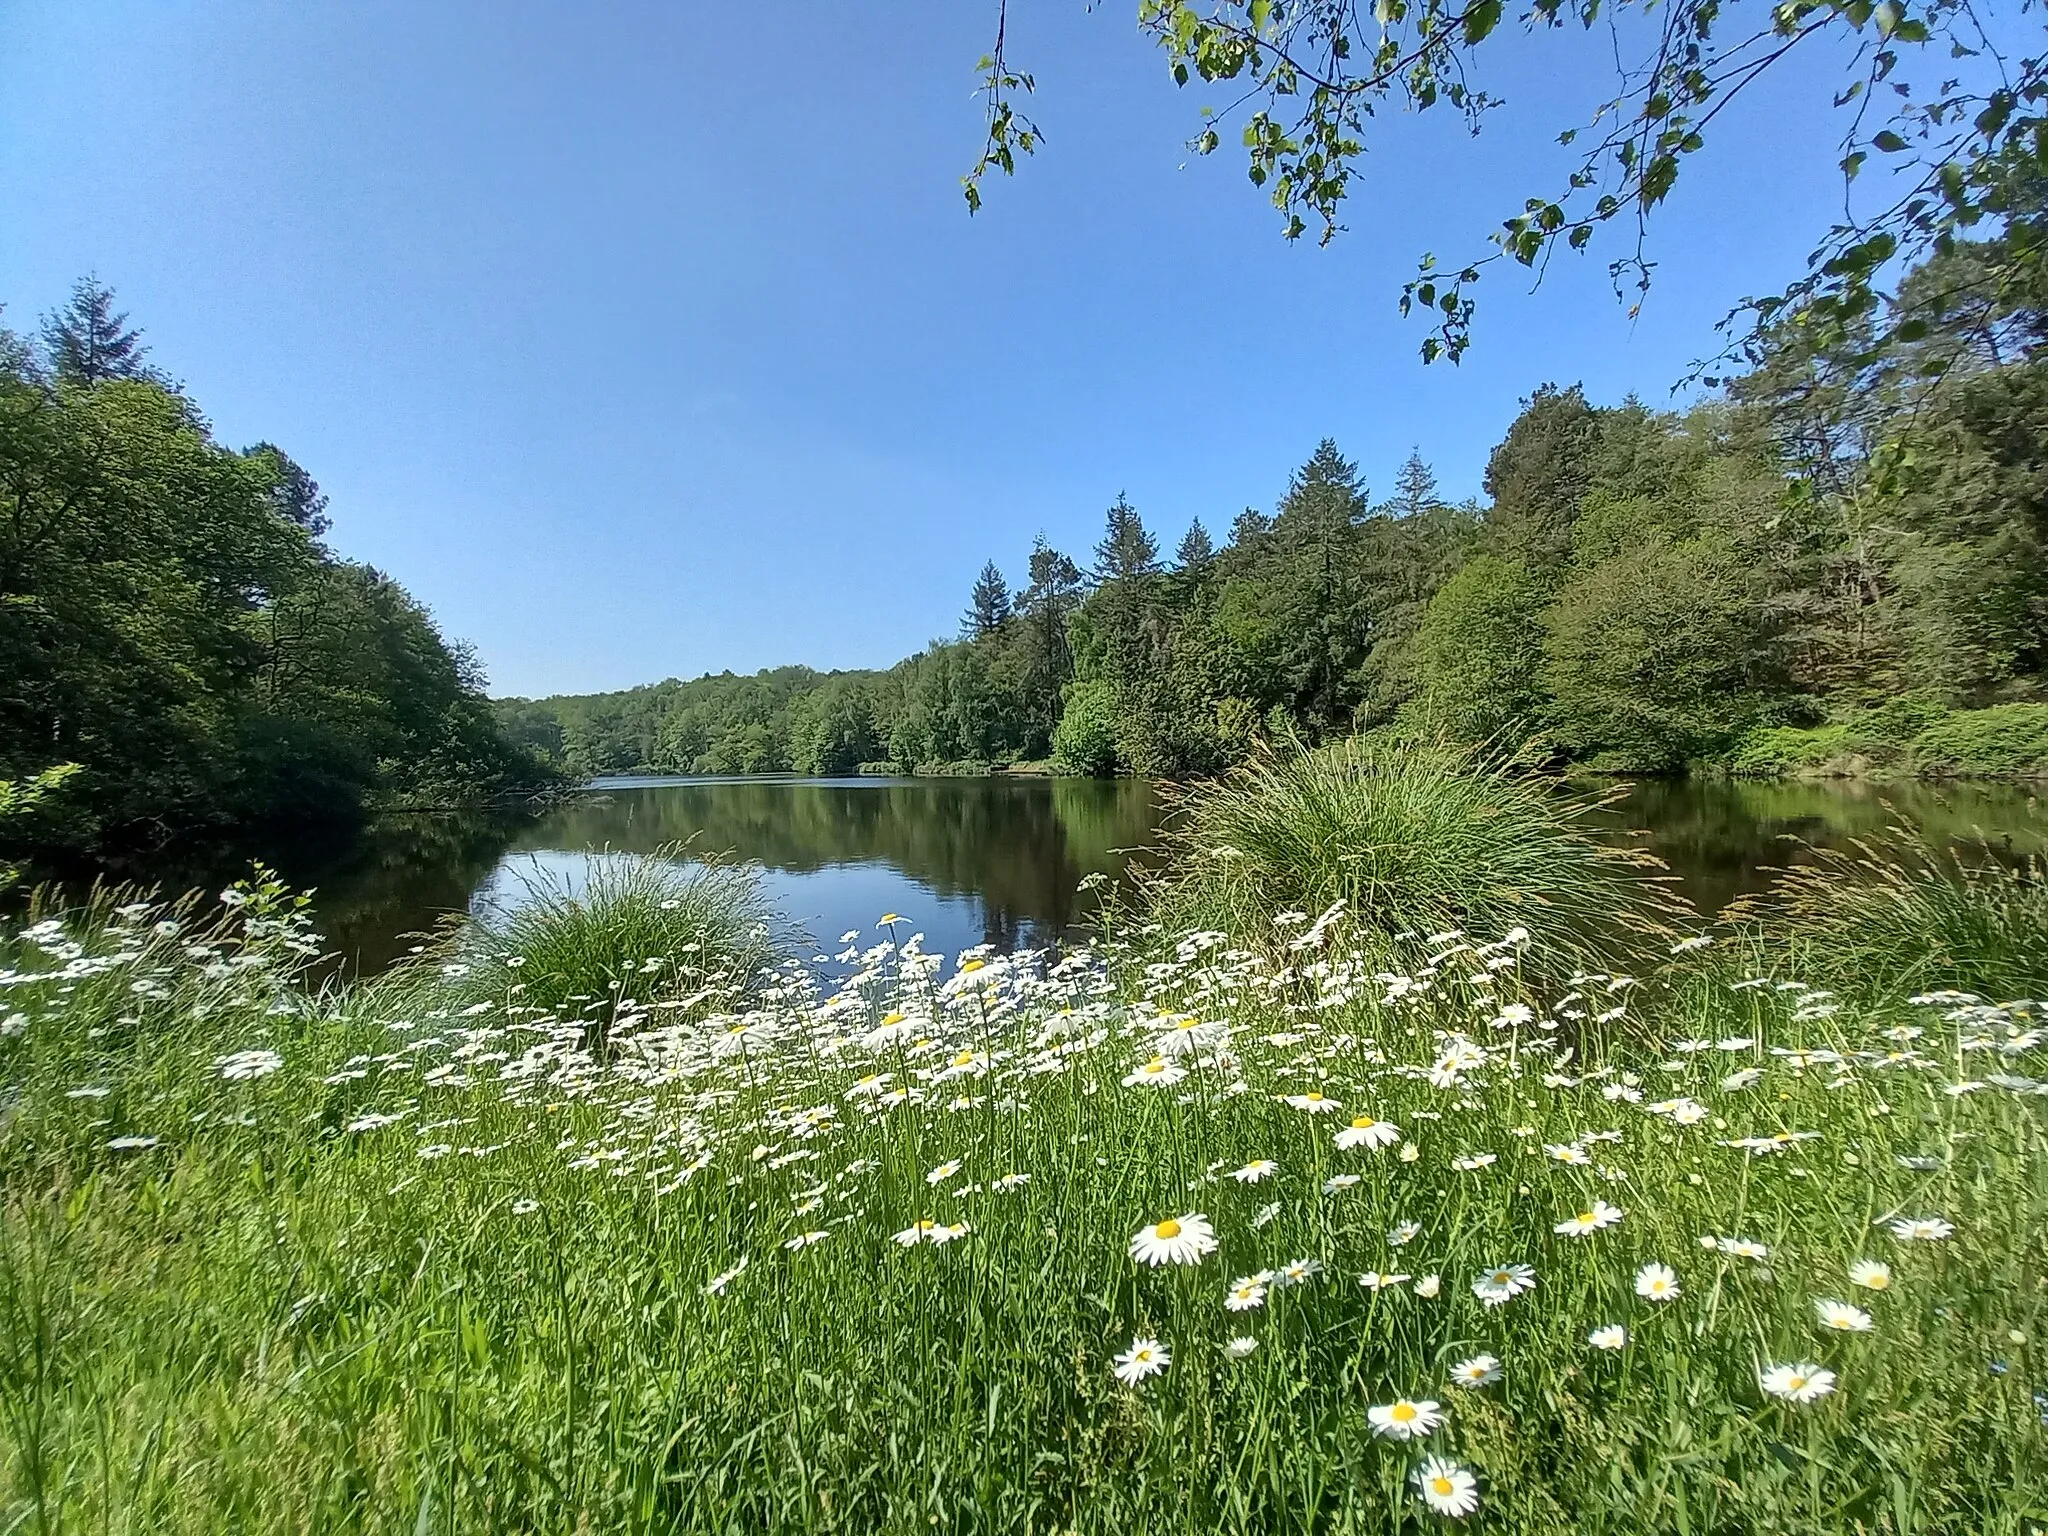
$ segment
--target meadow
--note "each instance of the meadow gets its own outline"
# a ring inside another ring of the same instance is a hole
[[[2033,1532],[2048,1527],[2048,1005],[1871,971],[1823,869],[1776,916],[1817,901],[1838,926],[1813,938],[1766,932],[1759,917],[1642,937],[1632,971],[1588,963],[1538,920],[1487,931],[1395,929],[1344,902],[1271,914],[1260,931],[1168,927],[1137,909],[1063,954],[931,954],[888,913],[819,960],[774,959],[744,871],[650,863],[508,932],[450,931],[378,983],[315,988],[304,900],[261,876],[204,901],[99,903],[30,921],[0,954],[0,1447],[0,1531],[968,1531]],[[2037,945],[2039,888],[2018,877],[1942,899],[2000,908]],[[1865,904],[1896,925],[1911,902],[1865,883]]]

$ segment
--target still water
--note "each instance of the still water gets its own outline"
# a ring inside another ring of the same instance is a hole
[[[1170,793],[1147,782],[993,777],[978,779],[611,779],[540,818],[516,824],[445,815],[405,817],[378,832],[348,863],[320,874],[316,907],[324,933],[357,969],[377,970],[404,952],[408,938],[452,913],[485,913],[519,900],[532,882],[576,888],[592,858],[606,851],[644,853],[678,844],[756,862],[780,911],[828,948],[847,930],[870,932],[885,911],[900,914],[933,948],[950,954],[967,945],[1040,943],[1088,925],[1097,893],[1079,888],[1091,872],[1127,879],[1160,827]],[[1642,781],[1627,786],[1609,814],[1608,833],[1646,847],[1670,864],[1692,902],[1710,914],[1813,846],[1843,847],[1901,825],[1932,841],[1983,837],[2016,854],[2048,853],[2048,814],[2033,790],[2008,786]]]

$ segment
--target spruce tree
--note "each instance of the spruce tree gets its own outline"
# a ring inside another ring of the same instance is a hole
[[[1412,451],[1397,473],[1394,493],[1387,509],[1396,518],[1412,518],[1442,505],[1434,474],[1416,449]]]
[[[1155,574],[1159,569],[1157,542],[1144,527],[1138,513],[1120,491],[1117,501],[1108,509],[1105,537],[1096,545],[1094,575],[1097,581],[1104,583]]]
[[[983,567],[971,591],[970,606],[963,618],[963,637],[977,639],[999,632],[1009,620],[1012,609],[1011,596],[1005,579],[994,561],[989,561]]]
[[[1177,550],[1175,560],[1177,569],[1184,573],[1194,573],[1207,566],[1214,556],[1214,547],[1211,539],[1198,517],[1192,523]]]
[[[114,291],[90,275],[75,283],[68,305],[44,318],[42,338],[49,365],[61,379],[71,383],[94,385],[114,378],[145,379],[151,376],[143,360],[148,349],[141,344],[141,331],[127,326],[128,314],[114,310]]]

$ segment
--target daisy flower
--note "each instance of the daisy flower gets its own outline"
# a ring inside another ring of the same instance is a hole
[[[1634,1288],[1637,1295],[1653,1302],[1667,1302],[1677,1299],[1681,1292],[1680,1282],[1675,1272],[1668,1265],[1652,1262],[1643,1265],[1635,1275]]]
[[[1586,1338],[1592,1348],[1608,1351],[1618,1351],[1626,1345],[1627,1337],[1625,1328],[1618,1324],[1608,1324],[1592,1330]]]
[[[1851,1284],[1874,1291],[1880,1292],[1890,1289],[1892,1278],[1888,1265],[1881,1262],[1858,1258],[1849,1268],[1847,1278]]]
[[[1852,1332],[1863,1332],[1872,1330],[1874,1323],[1870,1313],[1845,1302],[1828,1299],[1817,1299],[1814,1304],[1817,1320],[1821,1326],[1837,1331]]]
[[[1413,1289],[1416,1296],[1426,1299],[1436,1298],[1441,1292],[1441,1275],[1432,1273],[1423,1277],[1417,1281]]]
[[[1255,1275],[1240,1278],[1234,1282],[1227,1293],[1225,1303],[1227,1309],[1236,1312],[1252,1310],[1264,1305],[1267,1295],[1267,1281],[1263,1276]]]
[[[1399,1127],[1391,1123],[1361,1115],[1353,1117],[1348,1127],[1336,1133],[1335,1144],[1340,1151],[1361,1147],[1377,1149],[1399,1142],[1403,1134]]]
[[[807,1231],[796,1235],[784,1242],[783,1246],[787,1251],[795,1252],[825,1239],[829,1234],[824,1231]]]
[[[1553,1230],[1558,1235],[1581,1237],[1589,1235],[1617,1224],[1623,1219],[1623,1210],[1597,1198],[1586,1208],[1571,1217],[1554,1225]]]
[[[1555,1161],[1574,1166],[1590,1165],[1592,1158],[1585,1148],[1577,1144],[1545,1144],[1545,1153]]]
[[[1319,1260],[1312,1258],[1302,1258],[1284,1265],[1276,1274],[1272,1283],[1275,1288],[1283,1288],[1304,1283],[1312,1279],[1322,1271],[1323,1266]]]
[[[1324,1194],[1333,1194],[1352,1188],[1361,1182],[1361,1176],[1356,1174],[1338,1174],[1327,1179],[1321,1187]]]
[[[1208,1218],[1200,1213],[1190,1213],[1175,1219],[1168,1219],[1140,1229],[1129,1241],[1130,1255],[1140,1263],[1155,1267],[1166,1263],[1195,1264],[1217,1249],[1218,1244]]]
[[[1385,1274],[1375,1271],[1369,1271],[1359,1276],[1359,1284],[1370,1292],[1376,1293],[1382,1290],[1395,1288],[1407,1282],[1410,1277],[1404,1274]]]
[[[1414,1401],[1402,1398],[1389,1405],[1376,1405],[1368,1408],[1368,1419],[1376,1435],[1401,1440],[1407,1440],[1431,1434],[1441,1424],[1443,1416],[1438,1402],[1431,1400]]]
[[[1837,1374],[1812,1363],[1770,1365],[1760,1373],[1759,1381],[1763,1390],[1771,1395],[1796,1404],[1806,1404],[1832,1392],[1836,1386]]]
[[[939,1225],[936,1221],[930,1218],[922,1218],[906,1228],[893,1234],[893,1241],[899,1245],[907,1248],[928,1241],[935,1242],[940,1240],[933,1236]]]
[[[1473,1292],[1488,1306],[1499,1306],[1534,1288],[1537,1278],[1534,1269],[1526,1264],[1514,1263],[1496,1267],[1481,1273],[1473,1283]]]
[[[1172,1363],[1169,1349],[1157,1340],[1135,1336],[1129,1349],[1115,1357],[1113,1375],[1126,1386],[1136,1387],[1149,1377],[1164,1371]]]
[[[1299,1094],[1283,1096],[1281,1101],[1291,1107],[1313,1114],[1329,1113],[1336,1112],[1341,1106],[1337,1101],[1328,1098],[1319,1091],[1310,1091]]]
[[[1245,1184],[1258,1184],[1278,1171],[1278,1162],[1267,1159],[1254,1159],[1229,1174],[1232,1179]]]
[[[1185,1070],[1162,1056],[1156,1056],[1149,1061],[1135,1069],[1122,1080],[1124,1087],[1151,1086],[1159,1087],[1170,1086],[1183,1080],[1187,1075]]]
[[[705,1296],[715,1296],[722,1295],[727,1286],[745,1272],[749,1261],[743,1256],[735,1265],[716,1276],[704,1286]]]
[[[1389,1230],[1387,1240],[1391,1246],[1404,1246],[1421,1233],[1421,1224],[1414,1221],[1402,1221]]]
[[[1252,1336],[1239,1335],[1228,1340],[1221,1348],[1227,1359],[1240,1360],[1250,1355],[1258,1346],[1258,1340]]]
[[[954,1176],[960,1171],[961,1165],[960,1160],[947,1160],[926,1173],[925,1178],[928,1185],[936,1185]]]
[[[1951,1222],[1939,1217],[1901,1218],[1890,1223],[1889,1229],[1894,1237],[1901,1242],[1912,1241],[1936,1241],[1948,1238],[1955,1230]]]
[[[1447,1458],[1432,1456],[1425,1459],[1413,1474],[1419,1496],[1433,1512],[1452,1518],[1463,1518],[1476,1510],[1479,1504],[1476,1479],[1470,1470]]]
[[[1498,1357],[1491,1354],[1481,1354],[1458,1363],[1451,1368],[1450,1377],[1455,1384],[1468,1388],[1482,1387],[1499,1381],[1502,1376],[1502,1365]]]
[[[1477,1171],[1497,1162],[1497,1155],[1489,1152],[1462,1156],[1453,1160],[1452,1167],[1459,1171]]]

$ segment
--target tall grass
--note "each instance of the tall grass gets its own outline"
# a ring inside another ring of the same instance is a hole
[[[830,983],[785,966],[734,1015],[638,1025],[600,1054],[573,1013],[540,1010],[508,969],[500,996],[391,1011],[295,988],[292,918],[260,896],[234,933],[144,910],[33,930],[0,959],[0,1079],[15,1097],[0,1163],[0,1529],[40,1532],[1369,1532],[1441,1529],[1413,1479],[1425,1453],[1447,1455],[1479,1480],[1470,1529],[1503,1532],[2025,1533],[2048,1510],[2048,1137],[2042,1117],[2043,1008],[1958,1001],[1864,1009],[1742,973],[1718,944],[1628,977],[1592,972],[1551,990],[1523,942],[1393,944],[1333,921],[1309,951],[1266,957],[1202,933],[1066,958],[939,958],[884,942]],[[1133,1233],[1200,1211],[1220,1246],[1188,1266],[1135,1264]],[[1412,1443],[1377,1434],[1370,1410],[1404,1395],[1441,1404],[1443,1425]],[[1838,1374],[1832,1394],[1796,1405],[1763,1389],[1768,1366],[1811,1361]],[[1165,1343],[1173,1363],[1134,1389],[1110,1369],[1138,1335]],[[1534,1289],[1489,1306],[1474,1281],[1509,1262],[1533,1267]],[[1555,1228],[1601,1199],[1624,1215],[1583,1238]],[[1856,1302],[1869,1331],[1824,1327],[1817,1302]],[[1646,1263],[1676,1272],[1675,1300],[1637,1293]],[[899,1241],[922,1217],[962,1229],[946,1243]],[[1257,1306],[1228,1310],[1226,1287],[1265,1273]],[[1455,1367],[1491,1354],[1500,1379],[1461,1387]],[[1901,1239],[1895,1221],[1940,1217],[1946,1237]],[[1850,1282],[1863,1258],[1890,1266],[1883,1291]],[[1398,1129],[1344,1148],[1356,1116]],[[1613,1323],[1628,1337],[1610,1352],[1587,1337]]]
[[[524,876],[517,896],[480,921],[460,923],[382,987],[385,994],[420,991],[460,1006],[482,998],[515,997],[534,1012],[606,1023],[636,1010],[731,1003],[778,954],[781,923],[762,893],[758,868],[713,856],[693,855],[680,843],[647,854],[592,854],[580,886],[538,869]]]
[[[1266,754],[1219,780],[1189,789],[1167,824],[1167,862],[1152,891],[1157,916],[1170,929],[1218,929],[1241,939],[1268,939],[1280,912],[1316,914],[1341,901],[1361,928],[1388,936],[1451,929],[1494,934],[1527,927],[1544,961],[1619,961],[1686,914],[1656,859],[1596,837],[1593,820],[1608,797],[1583,794],[1486,749],[1378,735]]]
[[[1725,924],[1753,930],[1785,963],[1865,998],[1957,986],[1995,998],[2048,996],[2048,871],[2035,857],[2015,861],[1981,845],[1930,849],[1902,827],[1887,839],[1858,841],[1850,850],[1812,850],[1812,862],[1784,870],[1766,892],[1740,901],[1723,916]]]

